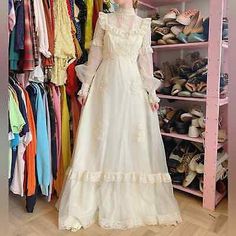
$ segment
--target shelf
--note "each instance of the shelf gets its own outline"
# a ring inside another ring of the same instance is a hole
[[[174,189],[177,189],[181,191],[186,192],[199,197],[203,197],[203,193],[200,191],[188,188],[186,188],[180,185],[173,184]]]
[[[176,4],[184,2],[187,2],[191,0],[141,0],[143,1],[139,1],[139,4],[144,6],[152,8],[156,8],[162,6]]]
[[[203,193],[200,191],[188,188],[186,188],[180,185],[173,184],[174,189],[176,189],[184,192],[189,193],[191,194],[202,198],[203,197]],[[221,200],[226,196],[226,192],[222,194],[216,191],[215,205],[218,205]]]
[[[169,133],[161,132],[162,137],[163,136],[175,138],[179,139],[184,140],[200,143],[204,143],[204,140],[200,137],[196,138],[192,138],[187,135],[188,134],[182,135],[184,134],[178,134],[174,132]],[[226,143],[218,143],[218,144],[217,148],[219,149],[225,146]]]
[[[199,98],[189,97],[185,97],[173,96],[169,95],[157,94],[158,97],[164,99],[169,99],[176,100],[187,101],[202,102],[206,102],[206,98]]]
[[[186,140],[194,142],[203,143],[203,139],[199,137],[200,138],[192,138],[187,135],[179,134],[178,134],[174,132],[168,133],[162,132],[160,133],[164,136],[171,137],[179,139]]]
[[[229,101],[228,97],[227,97],[223,99],[220,99],[219,105],[221,106],[226,105],[227,105]]]
[[[181,44],[164,45],[160,45],[152,46],[153,50],[173,50],[190,49],[194,49],[207,48],[208,46],[208,42],[201,42],[199,43],[191,43],[183,44],[179,43]]]
[[[161,99],[167,99],[176,100],[185,101],[200,102],[206,102],[207,100],[207,98],[203,98],[187,97],[182,97],[169,95],[157,94],[157,96]],[[228,96],[227,98],[221,99],[219,99],[219,106],[227,105],[228,103],[228,99],[229,101]]]

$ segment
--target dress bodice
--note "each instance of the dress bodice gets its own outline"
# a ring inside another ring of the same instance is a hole
[[[150,26],[150,19],[143,19],[139,17],[135,14],[125,15],[127,14],[120,14],[119,11],[115,13],[109,14],[100,13],[99,21],[100,27],[104,30],[103,45],[103,58],[106,59],[106,58],[110,59],[120,57],[128,58],[132,60],[136,61],[142,47],[145,34],[147,33]],[[101,43],[101,39],[95,38],[93,43]]]

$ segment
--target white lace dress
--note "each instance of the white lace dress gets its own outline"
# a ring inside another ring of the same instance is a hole
[[[59,215],[59,228],[74,231],[87,227],[97,221],[101,227],[112,229],[125,229],[144,225],[171,224],[175,225],[181,221],[179,210],[173,194],[171,179],[168,173],[163,143],[161,138],[157,113],[151,110],[149,99],[156,100],[155,91],[159,84],[152,76],[152,50],[150,46],[150,19],[143,19],[137,16],[133,9],[120,9],[117,13],[108,14],[100,13],[90,53],[88,65],[83,68],[79,67],[80,75],[84,83],[80,94],[89,93],[87,101],[82,113],[72,161],[68,171],[63,190],[58,203]],[[85,69],[82,76],[81,69]]]

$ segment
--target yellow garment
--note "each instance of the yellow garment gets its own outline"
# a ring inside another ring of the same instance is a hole
[[[68,11],[67,4],[65,0],[56,0],[54,1],[55,35],[55,49],[54,56],[55,64],[52,71],[52,77],[51,82],[52,82],[57,85],[64,85],[66,81],[66,71],[69,64],[74,61],[75,57],[75,48],[73,39],[72,34],[71,22],[70,17]]]
[[[74,42],[76,56],[79,60],[81,58],[82,54],[83,53],[78,40],[76,37],[76,29],[74,24],[71,20],[72,32],[72,34]]]
[[[99,7],[99,11],[103,11],[103,0],[98,0]]]
[[[93,0],[88,0],[86,1],[87,9],[87,17],[85,29],[85,49],[89,49],[90,47],[93,35],[93,26],[92,22],[93,16]]]
[[[71,157],[71,152],[70,133],[70,118],[68,106],[65,86],[63,86],[60,88],[61,92],[61,103],[62,121],[62,130],[61,128],[62,134],[62,153],[63,165],[65,171],[68,167],[70,163]]]
[[[59,197],[59,195],[62,189],[64,179],[66,171],[70,163],[71,157],[71,152],[70,131],[70,118],[68,106],[65,86],[61,86],[60,88],[61,96],[61,114],[62,118],[61,125],[61,153],[60,164],[56,181],[54,181],[54,186],[57,193]]]

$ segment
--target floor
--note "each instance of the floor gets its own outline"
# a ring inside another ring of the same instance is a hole
[[[76,233],[57,230],[57,212],[54,207],[54,201],[50,204],[46,202],[43,198],[38,200],[34,213],[30,214],[26,213],[24,209],[24,199],[17,196],[10,195],[9,206],[9,220],[10,224],[9,231],[10,236],[65,236],[69,235],[78,236],[157,236],[201,236],[227,236],[227,200],[225,199],[220,203],[215,212],[211,212],[206,210],[201,207],[201,200],[185,193],[177,191],[176,190],[175,195],[179,203],[183,219],[183,223],[176,227],[165,227],[156,226],[136,228],[136,229],[126,231],[110,230],[105,230],[96,225],[91,226],[89,229],[80,231]]]

